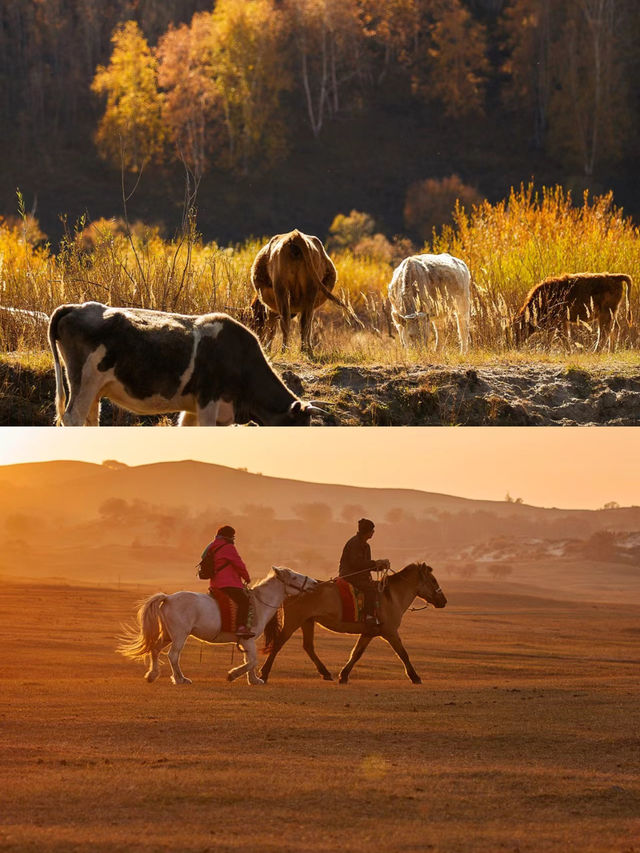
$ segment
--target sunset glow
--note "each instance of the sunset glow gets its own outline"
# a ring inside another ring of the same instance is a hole
[[[640,432],[633,428],[516,428],[400,428],[301,430],[236,428],[220,429],[97,429],[4,428],[0,440],[1,465],[56,459],[71,459],[99,463],[111,457],[132,466],[171,460],[194,459],[289,479],[377,487],[402,487],[479,499],[503,500],[507,494],[533,505],[595,509],[612,500],[624,505],[640,504]]]

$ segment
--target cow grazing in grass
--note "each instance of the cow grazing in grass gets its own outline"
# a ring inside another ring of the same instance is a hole
[[[251,278],[257,294],[252,304],[254,322],[264,341],[271,345],[279,318],[284,348],[288,345],[291,319],[299,314],[302,350],[312,353],[311,335],[314,310],[328,299],[348,310],[347,306],[332,293],[337,279],[336,269],[319,238],[302,233],[296,229],[288,233],[274,236],[257,254],[251,269]]]
[[[467,351],[469,343],[470,303],[470,272],[463,261],[448,254],[423,254],[411,256],[403,260],[395,269],[388,290],[392,318],[404,347],[410,344],[427,346],[430,317],[442,309],[455,311],[461,352]]]
[[[520,345],[533,333],[540,330],[550,331],[559,330],[568,336],[571,323],[594,322],[597,326],[596,350],[607,344],[626,284],[627,307],[627,319],[631,323],[631,315],[629,303],[630,276],[618,273],[576,273],[545,279],[531,290],[512,324],[513,337],[516,345]]]
[[[225,425],[252,421],[267,425],[309,425],[312,413],[322,411],[300,400],[287,388],[268,363],[256,335],[226,314],[191,316],[133,308],[114,308],[95,302],[59,306],[53,314],[49,326],[49,339],[55,362],[57,423],[65,425],[99,425],[100,397],[106,397],[118,405],[137,414],[161,414],[181,411],[180,425]],[[65,363],[71,398],[66,400],[60,356]]]

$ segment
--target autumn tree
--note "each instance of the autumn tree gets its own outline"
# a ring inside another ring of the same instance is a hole
[[[410,68],[416,60],[421,31],[421,0],[360,0],[360,16],[373,60],[376,82],[380,83],[387,75],[390,69],[396,66]]]
[[[489,68],[487,57],[487,41],[485,27],[475,20],[461,0],[435,0],[428,4],[428,43],[425,49],[426,54],[414,75],[414,89],[420,96],[430,99],[436,98],[441,102],[447,115],[457,118],[473,113],[482,113],[484,109],[484,97],[485,81]]]
[[[95,93],[106,96],[106,109],[99,123],[95,138],[100,155],[127,170],[139,173],[149,161],[161,155],[165,134],[162,119],[162,96],[157,89],[157,65],[156,60],[136,22],[128,21],[116,29],[112,37],[113,51],[108,66],[98,66],[91,88]]]
[[[552,150],[560,154],[568,165],[579,165],[587,178],[593,175],[597,164],[605,160],[613,161],[622,154],[624,141],[630,130],[630,105],[623,58],[626,26],[631,7],[637,15],[636,6],[630,7],[624,0],[568,0],[567,5],[567,16],[561,41],[556,50],[556,83],[550,105],[550,141]]]
[[[534,141],[563,160],[568,168],[579,168],[587,176],[592,176],[599,162],[616,160],[621,155],[632,130],[632,92],[629,84],[632,77],[635,6],[632,0],[570,0],[561,4],[546,0],[513,0],[504,12],[505,44],[509,52],[504,68],[511,78],[506,90],[506,100],[520,111],[524,108],[532,118]]]
[[[223,143],[220,137],[220,129],[223,119],[220,94],[215,82],[212,61],[213,22],[210,14],[202,13],[194,16],[190,26],[184,24],[176,29],[171,28],[160,40],[157,50],[158,68],[158,83],[165,93],[162,116],[167,133],[184,168],[186,176],[185,195],[185,211],[194,205],[200,183],[209,163],[209,156],[217,146],[222,147]]]
[[[506,105],[521,113],[526,112],[530,118],[532,130],[532,139],[537,147],[542,147],[545,141],[548,123],[548,115],[552,84],[551,77],[551,59],[552,39],[559,8],[553,6],[552,0],[515,0],[505,9],[503,22],[504,36],[504,46],[508,54],[501,69],[508,75],[508,82],[505,87],[504,98]]]
[[[286,136],[280,96],[291,86],[290,76],[283,57],[284,20],[282,12],[269,0],[219,0],[211,14],[211,33],[208,47],[211,76],[220,97],[226,133],[226,164],[232,168],[247,174],[250,168],[267,168],[279,160],[286,151]]]
[[[337,115],[354,101],[354,94],[364,75],[364,31],[359,15],[359,0],[285,0],[284,6],[294,43],[296,77],[303,92],[309,124],[314,135],[319,136],[326,120]]]

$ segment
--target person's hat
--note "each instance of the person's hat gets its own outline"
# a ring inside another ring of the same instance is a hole
[[[365,518],[361,518],[358,522],[358,532],[363,533],[367,533],[372,531],[376,528],[374,522],[369,519]]]
[[[231,539],[235,537],[236,532],[234,528],[228,525],[226,525],[219,528],[216,535]]]

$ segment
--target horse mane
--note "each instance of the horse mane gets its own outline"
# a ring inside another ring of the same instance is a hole
[[[402,569],[388,575],[383,588],[385,593],[389,584],[396,583],[395,579],[403,576],[404,574],[413,569],[420,569],[421,567],[427,565],[422,561],[416,561],[409,564]]]
[[[261,587],[269,581],[276,577],[273,567],[272,567],[264,578],[262,578],[254,582],[249,588],[251,590]]]

